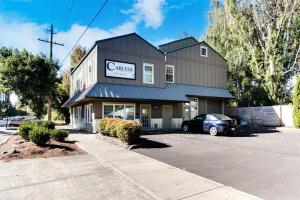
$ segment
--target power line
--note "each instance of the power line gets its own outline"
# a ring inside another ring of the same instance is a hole
[[[65,23],[64,24],[63,31],[66,29],[69,19],[75,3],[75,0],[72,0],[72,2],[69,10],[65,18]],[[63,38],[63,34],[64,34],[62,31],[60,40],[62,43]]]
[[[62,66],[63,64],[66,59],[70,54],[78,43],[83,36],[86,32],[90,26],[94,21],[107,4],[108,0],[105,0],[105,1],[100,8],[96,14],[93,18],[89,23],[88,25],[78,39],[74,45],[64,58],[62,62]]]

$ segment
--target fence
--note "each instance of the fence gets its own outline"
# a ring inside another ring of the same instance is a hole
[[[291,105],[280,105],[276,106],[268,106],[252,107],[248,107],[228,108],[226,111],[227,115],[232,116],[238,116],[243,118],[249,121],[249,123],[257,125],[272,126],[280,126],[293,127],[293,118],[292,120],[293,106]]]

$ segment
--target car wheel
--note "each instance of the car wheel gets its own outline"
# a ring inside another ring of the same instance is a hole
[[[182,128],[184,132],[188,132],[189,130],[189,129],[188,125],[183,125],[183,128]]]
[[[210,135],[215,136],[218,134],[218,131],[216,127],[212,126],[213,127],[210,127],[209,131]]]

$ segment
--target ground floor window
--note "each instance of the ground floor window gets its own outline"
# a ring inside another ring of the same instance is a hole
[[[77,107],[75,109],[75,119],[81,119],[81,106]]]
[[[85,108],[85,114],[86,122],[91,123],[92,121],[92,105],[86,105]]]
[[[133,104],[103,104],[103,115],[104,117],[113,118],[117,118],[129,120],[134,120],[135,118],[135,105]]]

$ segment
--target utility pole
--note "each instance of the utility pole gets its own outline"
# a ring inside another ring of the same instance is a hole
[[[48,32],[50,32],[50,41],[48,40],[46,40],[38,38],[38,40],[42,42],[49,43],[50,45],[50,53],[49,57],[50,57],[51,64],[53,64],[53,45],[65,46],[63,44],[55,42],[53,42],[53,35],[56,34],[54,31],[53,23],[52,22],[50,29],[50,31],[48,28]],[[49,94],[48,107],[47,109],[48,121],[51,121],[52,117],[51,115],[52,107],[52,102],[51,97],[52,99],[51,91],[50,89]]]

